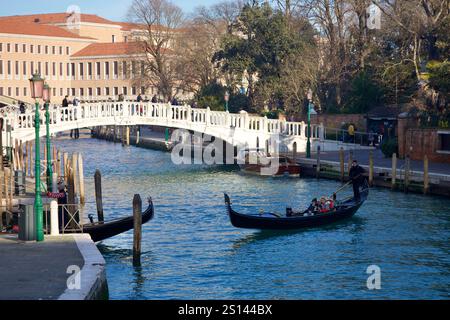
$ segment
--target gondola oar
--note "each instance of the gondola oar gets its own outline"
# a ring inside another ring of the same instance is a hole
[[[353,183],[354,179],[358,178],[362,175],[360,173],[359,175],[353,178],[345,184],[342,186],[332,194],[335,195],[346,187],[350,184]]]

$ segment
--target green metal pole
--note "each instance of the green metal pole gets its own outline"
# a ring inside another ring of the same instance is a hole
[[[229,110],[228,106],[229,104],[228,100],[227,102],[226,100],[226,112],[230,111]]]
[[[52,192],[53,172],[52,167],[52,154],[51,150],[50,131],[49,126],[50,122],[49,103],[47,102],[45,103],[46,115],[46,138],[47,158],[47,188],[49,192]]]
[[[40,164],[40,140],[39,136],[40,130],[39,105],[39,104],[36,100],[35,123],[35,199],[34,208],[36,219],[36,234],[38,242],[44,241],[43,224],[43,205],[41,197]]]
[[[169,130],[167,127],[165,130],[165,141],[168,142],[169,140]]]
[[[307,139],[306,156],[307,158],[311,158],[311,144],[310,137],[311,133],[310,114],[311,106],[311,102],[309,102],[308,107],[308,120],[307,135]]]

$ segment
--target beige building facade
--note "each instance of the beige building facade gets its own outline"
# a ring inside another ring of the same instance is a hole
[[[71,99],[75,97],[90,101],[110,99],[117,99],[120,94],[127,99],[134,99],[139,93],[150,98],[158,93],[156,88],[140,86],[136,80],[144,70],[139,58],[146,58],[139,55],[139,49],[134,43],[130,42],[133,25],[128,23],[114,22],[94,15],[82,14],[76,17],[65,13],[20,16],[0,17],[0,96],[7,96],[19,101],[32,102],[30,95],[29,80],[34,72],[38,71],[46,80],[52,89],[52,102],[60,103],[67,94]]]

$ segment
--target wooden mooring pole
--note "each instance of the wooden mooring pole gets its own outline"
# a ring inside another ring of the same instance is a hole
[[[142,229],[142,203],[140,195],[136,194],[133,199],[133,216],[134,226],[133,249],[133,266],[141,266],[141,251]]]
[[[349,153],[348,166],[348,170],[347,174],[350,174],[351,166],[352,168],[353,156],[353,150],[350,150]]]
[[[410,158],[408,154],[405,159],[405,167],[404,172],[405,170],[404,179],[404,192],[408,193],[408,190],[410,182]]]
[[[321,149],[320,144],[317,148],[317,156],[316,173],[316,178],[319,179],[320,177],[320,172],[321,168],[320,161],[320,153]]]
[[[344,151],[342,147],[341,147],[339,152],[340,162],[340,172],[341,182],[344,182],[345,171],[344,168]]]
[[[374,167],[374,165],[373,152],[374,151],[370,150],[369,155],[369,186],[373,186]]]
[[[429,190],[429,163],[427,155],[425,155],[424,158],[424,177],[423,175],[424,183],[423,181],[424,185],[423,191],[425,195],[428,194]]]
[[[95,185],[95,191],[97,210],[98,219],[99,223],[104,221],[104,217],[102,199],[102,193],[101,178],[101,174],[99,170],[96,170],[94,177]]]
[[[79,187],[80,200],[80,204],[84,206],[85,204],[85,193],[84,178],[84,174],[83,161],[81,153],[79,153],[78,156],[78,161]]]
[[[391,182],[391,189],[394,190],[396,189],[396,183],[397,165],[397,156],[395,152],[392,157],[392,165]]]

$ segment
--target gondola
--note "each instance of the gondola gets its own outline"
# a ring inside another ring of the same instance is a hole
[[[321,226],[334,223],[352,217],[367,199],[369,191],[368,186],[365,189],[361,191],[361,196],[359,200],[355,200],[353,197],[347,200],[341,202],[337,201],[335,206],[336,210],[311,216],[304,216],[302,212],[294,212],[293,216],[281,216],[275,213],[251,214],[242,214],[237,212],[232,209],[230,197],[225,193],[225,203],[232,225],[238,228],[276,230],[287,230]]]
[[[132,229],[134,225],[134,220],[132,215],[128,217],[122,218],[114,220],[107,222],[92,222],[88,224],[83,224],[83,232],[89,234],[94,242],[98,242],[117,235],[125,232]],[[148,200],[148,207],[145,212],[142,213],[142,224],[144,224],[151,220],[154,216],[154,210],[153,203],[151,197]]]

